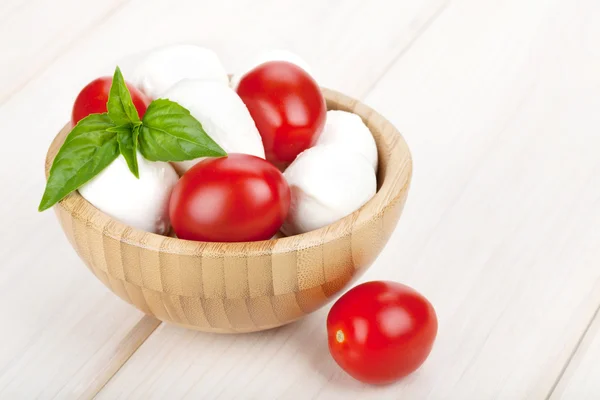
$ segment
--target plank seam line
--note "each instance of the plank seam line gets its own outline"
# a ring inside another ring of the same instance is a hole
[[[91,398],[94,399],[118,373],[124,365],[126,365],[129,360],[146,341],[156,330],[163,322],[158,320],[154,322],[158,322],[155,327],[151,328],[145,336],[146,337],[142,337],[137,346],[134,347],[130,353],[118,366],[113,373],[108,376],[103,383],[99,384],[97,388],[93,394],[92,394]],[[145,319],[154,319],[154,317],[144,314],[132,329],[130,329],[127,335],[120,341],[119,346],[125,342],[126,342],[131,332],[135,330],[140,324],[143,324]]]
[[[596,309],[594,313],[588,322],[586,327],[582,333],[573,350],[565,363],[562,368],[556,379],[544,400],[549,400],[554,393],[558,385],[562,379],[566,371],[570,365],[574,357],[577,353],[583,341],[586,337],[592,325],[600,313],[600,303]]]
[[[416,34],[403,49],[401,49],[398,53],[385,67],[380,75],[369,87],[360,98],[364,98],[372,91],[403,55],[407,53],[414,44],[422,35],[437,19],[447,7],[450,1],[445,1],[426,21],[418,30]],[[154,329],[141,341],[139,345],[115,371],[98,389],[94,395],[94,399],[118,373],[120,370],[154,332],[162,322],[160,322],[155,329]]]
[[[418,40],[434,23],[438,18],[447,8],[451,0],[446,0],[441,5],[425,22],[417,31],[415,36],[411,39],[407,45],[401,49],[398,53],[384,68],[380,75],[365,91],[359,98],[362,99],[366,98],[389,72],[400,58],[408,52]]]

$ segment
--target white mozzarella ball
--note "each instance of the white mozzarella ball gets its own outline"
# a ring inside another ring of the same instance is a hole
[[[369,129],[358,115],[345,111],[331,110],[327,112],[325,125],[316,145],[329,145],[341,148],[345,151],[359,154],[366,158],[377,172],[378,160],[378,154],[375,141]]]
[[[209,49],[193,45],[172,45],[154,51],[147,55],[138,65],[133,73],[131,82],[149,97],[155,99],[178,82],[184,79],[196,79],[213,81],[228,85],[229,81],[228,76],[216,53]]]
[[[184,80],[175,85],[161,96],[186,107],[194,117],[199,120],[207,134],[228,153],[243,153],[265,158],[264,149],[260,135],[252,118],[246,106],[234,90],[228,86],[215,82],[195,80]],[[179,173],[183,173],[202,159],[172,163]]]
[[[267,50],[269,51],[264,51],[258,54],[245,64],[240,71],[232,76],[231,85],[233,88],[237,88],[242,78],[253,69],[264,63],[272,61],[285,61],[296,65],[304,70],[310,75],[312,75],[311,68],[306,61],[296,54],[286,50]]]
[[[126,224],[145,231],[161,234],[167,234],[170,226],[168,212],[168,204],[171,192],[178,179],[178,175],[169,163],[148,161],[138,153],[139,180],[131,173],[124,158],[120,156],[95,177],[79,189],[79,193],[94,206],[110,216]]]
[[[284,175],[290,187],[292,196],[289,214],[281,229],[283,233],[289,236],[314,230],[330,224],[348,215],[357,210],[376,194],[376,176],[371,165],[365,158],[358,155],[333,146],[316,146],[301,153],[291,165],[285,170]]]

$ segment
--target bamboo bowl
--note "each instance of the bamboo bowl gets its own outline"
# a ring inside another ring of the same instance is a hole
[[[99,211],[75,191],[54,207],[63,230],[72,246],[93,274],[117,295],[140,310],[161,320],[201,331],[225,333],[260,331],[290,323],[323,306],[371,265],[387,242],[399,219],[407,196],[412,173],[412,159],[407,145],[397,130],[378,113],[358,101],[334,91],[323,89],[328,108],[353,112],[361,116],[374,135],[379,153],[378,190],[375,196],[359,210],[339,221],[318,230],[299,235],[268,241],[236,243],[212,243],[188,241],[149,233],[128,226]],[[46,173],[70,129],[67,125],[52,142],[46,158]]]

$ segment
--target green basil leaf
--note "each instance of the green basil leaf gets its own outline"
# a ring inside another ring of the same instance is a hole
[[[141,124],[136,126],[126,125],[114,128],[116,132],[120,152],[125,159],[130,170],[135,177],[139,179],[139,175],[137,157],[137,147],[138,137]]]
[[[109,132],[112,132],[117,133],[121,131],[127,131],[131,132],[133,128],[134,125],[130,124],[126,124],[124,125],[116,126],[112,126],[112,127],[105,129]]]
[[[113,78],[107,105],[108,115],[117,126],[133,123],[134,124],[140,121],[138,113],[124,79],[119,67],[117,65]]]
[[[176,103],[166,99],[159,99],[152,102],[148,108],[143,118],[139,139],[139,148],[142,155],[150,161],[182,161],[195,159],[201,157],[214,157],[225,156],[226,152],[207,135],[199,121],[194,118],[187,109]]]
[[[119,147],[116,133],[107,131],[107,129],[113,127],[113,123],[106,113],[104,114],[92,114],[80,121],[69,134],[56,156],[51,167],[45,191],[38,209],[44,211],[52,206],[93,178],[119,156]]]

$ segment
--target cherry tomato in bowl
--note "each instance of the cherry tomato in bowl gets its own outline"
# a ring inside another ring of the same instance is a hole
[[[292,63],[281,61],[272,61],[260,65],[249,72],[242,78],[237,88],[237,92],[247,107],[262,138],[267,160],[282,168],[292,162],[299,153],[313,146],[321,134],[326,118],[326,106],[324,98],[317,83],[306,71]]]
[[[279,229],[288,214],[290,203],[290,189],[281,172],[266,160],[252,155],[232,153],[225,157],[205,159],[196,164],[183,175],[174,188],[170,198],[169,211],[172,226],[177,236],[182,239],[217,242],[236,242],[266,240],[271,238]]]
[[[327,320],[328,338],[330,353],[341,368],[357,380],[371,384],[389,384],[415,371],[427,358],[432,348],[437,332],[437,318],[434,309],[427,299],[411,288],[399,283],[383,281],[373,281],[356,286],[339,298],[330,310]]]
[[[75,125],[82,119],[91,114],[107,112],[107,103],[112,83],[112,77],[101,77],[91,82],[82,89],[75,101],[72,112],[72,124]],[[144,114],[151,100],[131,84],[126,83],[132,97],[133,102],[141,119]]]

